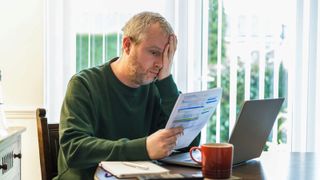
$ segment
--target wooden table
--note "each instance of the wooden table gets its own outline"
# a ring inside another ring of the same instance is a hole
[[[271,153],[263,153],[261,157],[247,162],[245,164],[233,167],[233,171],[232,176],[237,177],[241,179],[258,179],[285,180],[285,179],[292,180],[307,180],[320,179],[320,154],[312,153],[299,153],[291,152],[293,153],[275,152]],[[201,175],[201,169],[197,168],[191,168],[179,166],[169,165],[162,165],[166,168],[171,170],[171,173],[181,173],[190,176],[194,175],[197,176]],[[110,179],[108,178],[101,178],[104,179]]]
[[[247,162],[245,164],[234,167],[232,175],[238,177],[242,179],[278,179],[285,180],[283,179],[298,180],[305,180],[320,179],[320,154],[312,153],[301,153],[294,152],[290,153],[263,153],[261,157]],[[166,168],[170,169],[174,173],[181,173],[190,175],[194,174],[201,173],[201,169],[165,165]]]

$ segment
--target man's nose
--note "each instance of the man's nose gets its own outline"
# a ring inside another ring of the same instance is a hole
[[[156,62],[155,63],[155,67],[159,69],[161,69],[163,65],[162,58],[158,58]]]

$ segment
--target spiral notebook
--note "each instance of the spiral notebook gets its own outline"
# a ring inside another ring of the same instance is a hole
[[[118,177],[119,178],[130,178],[139,176],[144,175],[153,175],[168,174],[169,170],[162,167],[150,161],[101,161],[99,165],[106,171],[114,176]]]

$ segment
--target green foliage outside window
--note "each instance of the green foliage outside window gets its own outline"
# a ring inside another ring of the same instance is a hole
[[[90,67],[97,66],[117,56],[117,33],[111,33],[106,35],[98,34],[77,34],[76,39],[76,72],[78,72],[83,69]],[[105,55],[105,59],[103,59],[103,50]],[[89,45],[89,38],[90,39],[90,47]],[[104,42],[103,40],[104,37]],[[90,56],[90,61],[89,59]]]
[[[237,116],[240,111],[245,98],[245,62],[251,62],[250,79],[250,99],[259,99],[259,59],[265,59],[266,61],[265,67],[264,96],[266,98],[270,98],[274,97],[273,89],[274,77],[274,61],[273,63],[274,50],[270,50],[271,52],[266,53],[265,57],[260,58],[259,51],[252,49],[250,59],[242,59],[238,56],[236,60],[237,62],[237,79],[236,110]],[[229,103],[230,99],[230,63],[226,56],[226,47],[229,43],[225,41],[225,31],[227,27],[226,16],[223,9],[222,16],[222,33],[221,72],[221,86],[223,90],[220,111],[220,142],[226,142],[229,138],[229,111],[230,107]],[[208,36],[209,36],[208,43],[208,68],[209,74],[208,89],[217,87],[217,60],[218,56],[217,52],[218,38],[218,1],[214,0],[209,0],[209,20],[208,25],[209,29]],[[286,128],[287,116],[286,118],[287,99],[285,102],[278,117],[277,131],[277,144],[285,144],[287,141],[287,132]],[[278,97],[287,97],[287,84],[288,78],[287,71],[281,63],[279,71]],[[210,120],[207,129],[207,133],[206,142],[216,142],[216,112]],[[266,145],[264,149],[268,150],[269,146]],[[271,135],[268,140],[271,141],[272,137]]]
[[[208,36],[208,68],[209,76],[208,87],[209,89],[217,87],[217,62],[218,54],[217,50],[218,38],[218,1],[214,0],[209,0],[209,18],[208,31],[209,29]],[[229,131],[229,92],[230,80],[229,76],[230,68],[229,63],[226,59],[225,43],[221,42],[222,43],[221,62],[222,66],[221,73],[221,85],[223,92],[221,102],[220,130],[221,136],[221,141],[228,141]],[[207,142],[216,142],[216,114],[214,114],[210,120],[208,125],[207,136]],[[225,19],[225,15],[223,15],[222,24],[222,37],[226,36],[225,35],[226,23]]]

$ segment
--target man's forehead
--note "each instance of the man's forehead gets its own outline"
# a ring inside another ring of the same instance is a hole
[[[158,42],[160,41],[154,42],[155,41],[150,41],[150,39],[146,40],[142,40],[141,44],[142,43],[144,47],[145,48],[155,50],[163,52],[167,44],[168,44],[166,40],[165,44],[164,42]]]
[[[142,39],[142,43],[143,43],[147,46],[151,48],[154,48],[163,51],[166,45],[169,41],[169,34],[168,34],[159,27],[150,27],[148,31],[146,31],[143,38]]]

